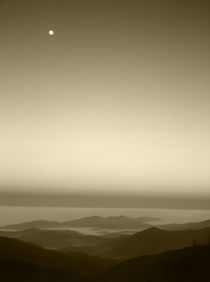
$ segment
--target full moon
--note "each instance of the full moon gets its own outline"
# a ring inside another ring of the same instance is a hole
[[[53,30],[49,30],[48,34],[49,32],[49,35],[53,36],[51,35],[54,35],[54,31]]]

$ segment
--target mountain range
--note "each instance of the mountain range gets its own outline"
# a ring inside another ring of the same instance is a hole
[[[210,228],[206,228],[198,230],[171,231],[163,230],[153,227],[152,228],[136,233],[133,235],[126,237],[121,241],[116,241],[115,245],[108,251],[102,255],[106,257],[114,258],[122,260],[139,256],[151,254],[158,254],[170,250],[180,249],[186,247],[196,245],[204,245],[210,243]]]
[[[91,216],[63,222],[54,221],[40,220],[32,221],[16,224],[9,225],[0,227],[0,230],[21,230],[33,228],[40,229],[63,229],[78,228],[90,228],[107,229],[111,229],[116,230],[115,235],[121,235],[120,230],[124,229],[133,230],[133,233],[140,231],[147,229],[153,226],[160,228],[158,229],[171,230],[177,230],[198,229],[210,227],[210,220],[205,220],[205,221],[189,223],[177,224],[176,223],[172,224],[167,224],[161,225],[157,223],[159,219],[154,217],[140,217],[132,218],[124,216],[110,216],[106,217],[98,216]],[[119,230],[119,232],[116,231]]]
[[[174,223],[174,224],[159,225],[156,227],[166,230],[180,230],[193,229],[197,229],[206,228],[210,227],[210,220],[205,220],[205,221],[189,223],[179,224]]]
[[[96,246],[96,245],[105,243],[109,240],[100,236],[85,235],[75,231],[67,230],[40,230],[36,228],[32,228],[28,229],[15,231],[0,231],[0,236],[20,239],[20,240],[33,243],[46,248],[51,249],[56,249],[65,248],[70,246],[74,247],[87,246]]]
[[[151,225],[147,223],[159,219],[151,217],[143,217],[131,218],[124,216],[110,216],[106,217],[98,216],[89,216],[91,217],[86,217],[69,221],[61,222],[53,221],[39,220],[21,223],[19,224],[8,225],[3,228],[7,229],[16,230],[20,230],[32,228],[45,229],[55,229],[59,228],[80,227],[104,228],[107,229],[132,229],[147,228],[151,226]]]
[[[79,254],[95,256],[112,259],[123,260],[139,256],[153,254],[158,254],[169,250],[173,250],[191,246],[208,244],[210,241],[210,228],[206,228],[191,230],[172,231],[160,229],[156,227],[152,227],[136,233],[132,235],[122,235],[115,238],[105,238],[101,236],[84,235],[74,231],[66,230],[41,230],[32,228],[30,229],[15,231],[1,231],[0,236],[19,239],[23,241],[33,243],[48,249],[56,249],[63,253],[77,255]]]

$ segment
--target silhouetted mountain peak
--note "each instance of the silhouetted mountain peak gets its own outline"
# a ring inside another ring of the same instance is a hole
[[[154,227],[149,228],[146,230],[142,231],[142,232],[146,233],[153,232],[158,232],[159,233],[166,232],[157,227],[153,226]]]
[[[147,229],[136,233],[131,236],[135,237],[140,236],[144,236],[150,234],[159,234],[167,232],[167,231],[161,229],[154,226],[152,227],[151,227]]]

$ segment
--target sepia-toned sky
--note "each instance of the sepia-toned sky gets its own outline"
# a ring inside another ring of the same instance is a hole
[[[22,193],[85,194],[143,195],[147,197],[157,197],[166,196],[210,198],[210,44],[209,20],[210,5],[208,0],[141,0],[137,1],[83,0],[0,0],[0,193]],[[51,28],[55,33],[52,37],[48,33]]]

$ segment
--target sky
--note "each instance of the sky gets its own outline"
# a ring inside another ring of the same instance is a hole
[[[8,195],[67,195],[109,195],[134,197],[159,198],[164,197],[210,199],[210,64],[209,1],[203,0],[159,0],[120,1],[100,0],[96,1],[64,0],[0,0],[0,195]],[[55,31],[53,37],[48,34],[49,30]]]

